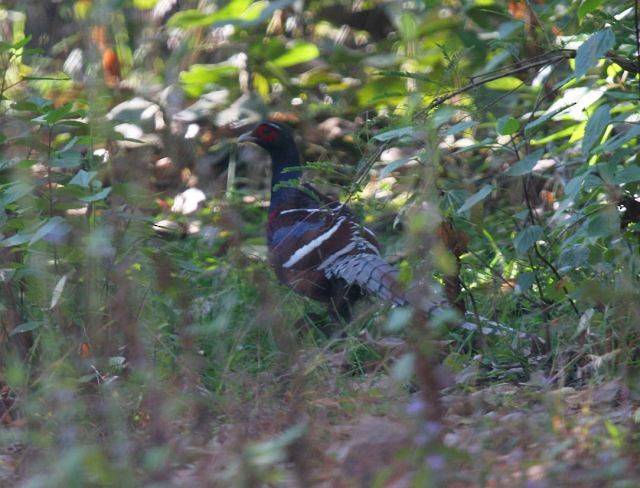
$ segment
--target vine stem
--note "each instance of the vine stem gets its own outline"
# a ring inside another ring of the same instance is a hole
[[[48,192],[49,214],[49,219],[53,218],[54,214],[53,195],[53,184],[51,162],[52,149],[53,127],[54,126],[50,125],[48,131],[47,166],[47,180]],[[57,274],[58,270],[58,263],[57,246],[54,240],[53,246],[54,260],[54,268]]]

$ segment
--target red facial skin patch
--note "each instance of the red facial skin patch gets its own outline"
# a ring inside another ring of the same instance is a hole
[[[271,126],[266,124],[262,124],[256,128],[254,132],[257,138],[258,138],[265,143],[271,143],[276,139],[278,135],[278,131]]]

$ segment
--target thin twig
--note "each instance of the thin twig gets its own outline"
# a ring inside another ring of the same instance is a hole
[[[484,74],[470,77],[470,83],[462,87],[447,94],[437,97],[424,109],[419,112],[417,117],[428,114],[435,108],[445,102],[461,94],[483,85],[487,83],[531,69],[550,64],[553,64],[565,59],[569,59],[575,57],[576,53],[574,50],[559,50],[547,53],[539,57],[534,58],[518,66],[512,66],[503,68]]]

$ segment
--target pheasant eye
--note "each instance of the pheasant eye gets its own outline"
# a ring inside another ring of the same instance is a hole
[[[257,127],[255,131],[256,136],[261,140],[266,143],[271,143],[276,139],[277,135],[277,131],[272,127],[268,125],[264,124]]]

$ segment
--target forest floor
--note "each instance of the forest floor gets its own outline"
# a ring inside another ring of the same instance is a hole
[[[465,487],[472,486],[499,487],[514,486],[539,487],[572,486],[580,487],[639,486],[640,472],[634,455],[622,449],[631,436],[636,437],[640,402],[622,383],[615,381],[580,387],[548,387],[541,375],[525,383],[496,383],[479,386],[457,384],[444,390],[442,400],[446,407],[443,455],[419,453],[422,429],[415,413],[420,409],[419,393],[409,391],[390,376],[376,373],[351,379],[339,378],[323,388],[309,388],[299,393],[304,399],[304,414],[300,414],[300,403],[288,395],[278,407],[257,400],[249,415],[251,422],[225,424],[205,450],[206,454],[193,464],[175,472],[173,482],[178,486],[210,486],[203,480],[217,480],[223,487],[233,474],[228,467],[240,465],[253,455],[256,463],[279,443],[288,444],[287,437],[299,435],[298,426],[304,430],[304,435],[291,445],[293,449],[272,475],[273,483],[261,486],[311,486],[334,487],[371,486],[394,488],[425,486]],[[247,436],[270,439],[239,452],[235,449]],[[280,417],[283,425],[291,425],[292,414],[300,420],[297,426],[284,431],[275,419]],[[429,467],[429,475],[417,472],[420,456]],[[469,380],[467,371],[456,377],[456,382]],[[246,432],[249,423],[255,431]]]

